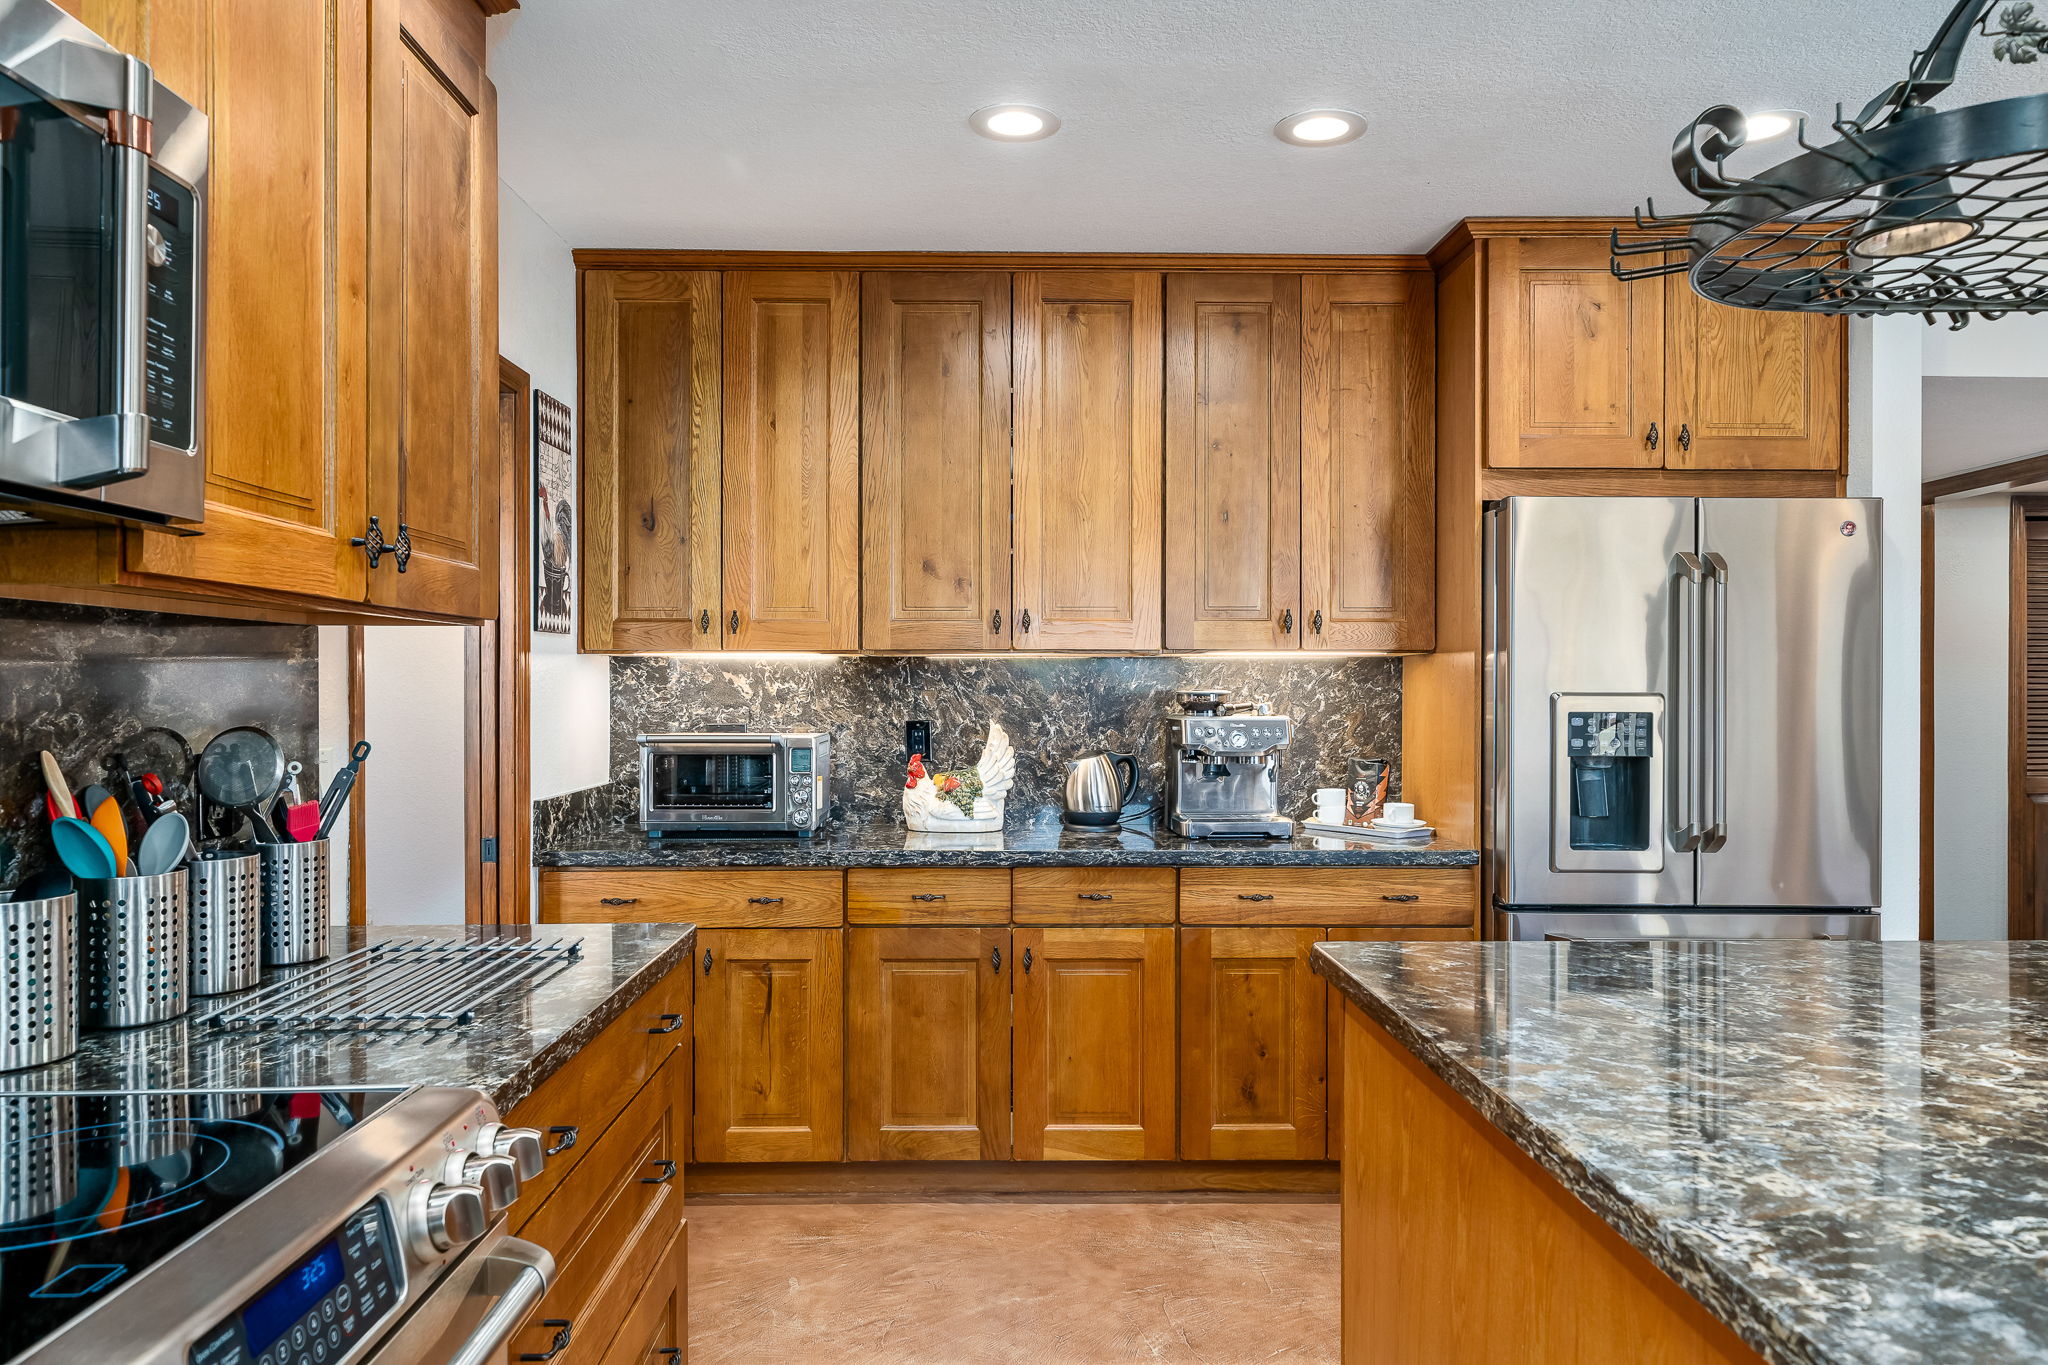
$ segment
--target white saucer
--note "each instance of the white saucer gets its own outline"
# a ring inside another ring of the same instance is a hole
[[[1382,818],[1371,821],[1372,827],[1394,830],[1423,828],[1427,822],[1420,819],[1412,819],[1405,821],[1394,821]]]

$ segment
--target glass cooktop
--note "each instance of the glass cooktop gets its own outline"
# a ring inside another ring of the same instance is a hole
[[[155,1092],[107,1095],[0,1095],[0,1362],[8,1361],[122,1287],[137,1275],[315,1153],[331,1145],[369,1113],[395,1096],[390,1092],[204,1093]]]

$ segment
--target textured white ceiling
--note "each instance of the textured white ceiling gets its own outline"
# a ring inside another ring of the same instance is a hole
[[[1686,204],[1667,166],[1674,131],[1710,103],[1852,111],[1893,78],[1949,7],[1949,0],[1467,0],[723,0],[525,0],[524,9],[492,21],[491,69],[501,95],[501,174],[573,246],[681,246],[714,248],[1385,252],[1420,251],[1462,215],[1622,213],[1650,192],[1668,209]],[[1044,142],[1000,145],[974,135],[964,120],[975,107],[1010,100],[1044,105],[1062,117],[1064,129]],[[1280,116],[1317,105],[1357,108],[1370,122],[1363,139],[1337,148],[1293,148],[1270,135]],[[2048,66],[1996,69],[1980,40],[1956,96],[2025,93],[2048,86]]]

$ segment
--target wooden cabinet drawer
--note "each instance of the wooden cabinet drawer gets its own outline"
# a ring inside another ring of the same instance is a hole
[[[835,927],[843,922],[843,875],[840,871],[745,869],[706,871],[658,869],[558,869],[542,871],[540,885],[542,922],[688,922],[704,927]]]
[[[856,925],[1001,925],[1010,922],[1011,876],[1009,869],[852,869],[846,873],[847,922]]]
[[[1130,925],[1170,924],[1174,922],[1177,875],[1172,868],[1077,867],[1071,868],[1016,868],[1012,875],[1013,918],[1017,924],[1048,925],[1121,924]]]
[[[658,1256],[652,1274],[635,1299],[602,1358],[602,1365],[684,1365],[688,1358],[687,1271],[687,1223],[685,1219],[667,1248]]]
[[[566,1323],[570,1343],[554,1361],[600,1361],[637,1293],[657,1274],[680,1225],[683,1193],[681,1157],[686,1108],[672,1059],[627,1104],[619,1119],[592,1146],[589,1154],[521,1230],[521,1236],[547,1249],[557,1261],[557,1280],[511,1343],[512,1359],[547,1351],[561,1338],[562,1328],[547,1323]]]
[[[541,1130],[551,1151],[541,1175],[523,1184],[521,1198],[509,1214],[514,1232],[522,1232],[554,1191],[590,1153],[624,1106],[665,1061],[673,1061],[687,1073],[692,960],[686,959],[610,1024],[563,1067],[512,1108],[506,1122]]]
[[[1476,911],[1476,869],[1404,868],[1285,869],[1232,868],[1183,870],[1178,898],[1182,923],[1199,925],[1400,926],[1459,926],[1473,924]]]

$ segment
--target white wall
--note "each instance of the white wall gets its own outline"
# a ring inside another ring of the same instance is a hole
[[[2048,315],[2011,315],[1994,321],[1976,320],[1961,330],[1950,330],[1945,323],[1929,329],[1924,325],[1924,374],[1933,377],[2010,377],[2027,378],[2048,376]]]
[[[1920,728],[1920,588],[1922,323],[1908,316],[1850,321],[1850,462],[1847,493],[1884,499],[1883,758],[1881,888],[1882,932],[1887,939],[1919,937],[1919,833],[1921,817]]]
[[[365,859],[367,919],[378,924],[458,924],[464,922],[466,901],[465,790],[472,779],[465,746],[465,626],[401,625],[364,628],[364,736],[374,748],[363,769],[366,786]]]
[[[1998,939],[2006,937],[2008,690],[2010,563],[2010,497],[2002,493],[1949,500],[1935,506],[1934,627],[1934,933],[1942,939]]]
[[[577,408],[576,277],[570,249],[506,182],[500,182],[500,354],[529,373],[535,387]],[[532,795],[535,800],[596,785],[608,780],[609,665],[606,657],[578,655],[573,634],[534,634],[532,648]],[[531,450],[507,456],[531,461]]]
[[[345,762],[356,737],[349,733],[347,630],[341,626],[322,626],[318,629],[318,702],[319,736],[316,776],[302,775],[302,795],[316,800],[332,776]],[[350,903],[349,862],[351,823],[345,812],[334,824],[329,834],[330,892],[332,919],[346,922]]]

